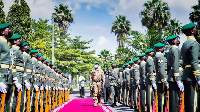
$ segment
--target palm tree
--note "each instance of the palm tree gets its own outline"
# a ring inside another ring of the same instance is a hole
[[[60,4],[59,7],[55,6],[54,10],[57,12],[53,13],[54,22],[58,23],[58,26],[60,30],[63,30],[62,34],[61,32],[61,37],[63,37],[66,33],[67,35],[67,31],[70,24],[74,22],[73,16],[72,14],[72,10],[70,10],[68,5],[66,5]]]
[[[100,55],[98,55],[100,59],[101,59],[103,63],[103,67],[107,67],[108,68],[110,64],[111,60],[112,62],[112,57],[113,57],[109,50],[104,49],[104,51],[103,49],[100,53]]]
[[[140,16],[142,19],[141,21],[143,26],[145,26],[149,29],[153,28],[157,30],[163,30],[165,26],[167,26],[169,24],[170,14],[170,10],[167,3],[163,2],[160,0],[154,0],[150,1],[146,1],[148,2],[143,4],[145,5],[143,5],[145,9],[144,10],[140,12]]]
[[[190,15],[189,19],[193,22],[197,22],[198,29],[200,26],[200,0],[198,0],[198,5],[196,5],[192,6],[193,11],[188,15]]]
[[[125,46],[124,37],[125,39],[127,35],[130,35],[131,27],[130,21],[126,19],[126,16],[120,15],[117,17],[116,15],[116,19],[118,19],[112,23],[112,26],[111,33],[115,33],[116,36],[117,34],[118,47],[121,48],[119,47],[123,47]]]

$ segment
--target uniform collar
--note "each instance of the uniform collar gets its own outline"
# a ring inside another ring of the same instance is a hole
[[[23,54],[28,55],[30,55],[24,51]]]
[[[128,70],[130,68],[125,68],[125,70]]]
[[[15,48],[19,50],[21,48],[19,47],[20,46],[12,45],[13,48]]]
[[[38,63],[42,63],[42,62],[38,60]]]
[[[160,54],[162,55],[164,54],[160,52],[156,52],[156,54]]]
[[[140,66],[137,64],[135,64],[135,66]]]
[[[179,47],[175,45],[174,45],[171,46],[177,48]]]
[[[195,37],[193,36],[187,36],[187,40],[191,39],[192,40],[196,41]]]
[[[145,63],[145,61],[143,60],[140,62]]]
[[[148,56],[148,59],[154,59],[150,56]]]
[[[8,40],[2,36],[0,36],[0,40],[6,43],[7,43]]]
[[[32,57],[32,59],[37,61],[38,60],[34,57]]]

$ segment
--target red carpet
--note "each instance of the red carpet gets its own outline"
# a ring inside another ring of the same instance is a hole
[[[60,110],[58,111],[61,112],[104,112],[106,111],[102,109],[104,108],[106,108],[101,106],[93,107],[93,104],[94,106],[93,99],[91,98],[77,98],[75,99],[74,99],[65,106]],[[107,110],[108,110],[108,109],[106,106]]]

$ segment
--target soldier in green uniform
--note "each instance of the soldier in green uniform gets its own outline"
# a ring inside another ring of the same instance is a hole
[[[134,66],[132,70],[133,74],[133,82],[134,80],[133,85],[135,85],[133,89],[133,95],[134,107],[135,105],[134,109],[136,110],[140,109],[138,107],[138,96],[139,82],[140,79],[139,66],[140,61],[139,58],[135,58],[134,61]]]
[[[128,108],[129,104],[129,93],[130,87],[129,89],[130,85],[129,87],[130,81],[130,74],[129,63],[125,63],[127,64],[124,64],[125,68],[124,72],[125,82],[126,93],[125,97],[124,101],[125,99],[125,104]]]
[[[199,44],[196,40],[197,34],[196,24],[192,23],[191,23],[184,25],[181,30],[187,36],[187,40],[183,43],[181,50],[181,54],[182,56],[184,69],[182,78],[183,80],[185,91],[185,112],[196,112],[197,110],[197,98],[198,84],[200,87],[200,67],[197,65],[199,64],[198,62],[199,56],[200,58],[199,51],[200,51]]]
[[[13,67],[13,81],[14,85],[11,90],[12,90],[12,94],[13,98],[12,96],[10,100],[10,104],[9,107],[12,108],[6,111],[16,111],[16,108],[18,104],[20,101],[18,100],[20,96],[18,96],[18,92],[22,91],[22,85],[24,86],[23,82],[24,76],[23,77],[24,73],[23,75],[24,69],[24,61],[21,50],[20,49],[20,45],[21,47],[23,43],[21,41],[21,35],[14,35],[9,39],[11,44],[12,44],[11,52],[12,58],[11,62]]]
[[[125,102],[126,94],[126,84],[125,71],[126,68],[123,64],[122,68],[123,68],[122,76],[123,80],[122,89],[123,93],[122,91],[123,97],[123,105],[126,105],[126,100]]]
[[[169,111],[172,112],[176,112],[178,111],[179,101],[179,94],[180,90],[182,93],[184,90],[184,86],[182,82],[181,83],[182,77],[182,72],[183,71],[179,70],[180,64],[179,65],[180,55],[180,50],[178,48],[180,41],[179,43],[178,37],[177,35],[173,35],[171,36],[170,36],[166,39],[171,46],[167,55],[167,71],[168,75],[169,91]]]
[[[28,100],[25,99],[30,99],[30,91],[31,87],[32,73],[33,66],[32,65],[32,61],[28,53],[30,52],[30,47],[29,47],[27,42],[24,42],[22,46],[22,48],[23,54],[22,54],[24,61],[24,80],[23,84],[24,82],[23,86],[24,85],[23,87],[22,96],[26,96],[24,97],[22,97],[20,111],[23,112],[27,109],[25,104],[27,103],[31,103],[26,101]],[[28,109],[30,110],[29,106]],[[27,96],[26,94],[27,91]]]
[[[145,58],[145,53],[141,53],[143,54],[139,54],[138,56],[140,60],[139,70],[140,74],[140,83],[139,81],[140,89],[140,101],[141,111],[144,112],[145,112],[145,106],[146,98],[145,100],[146,96],[145,97],[146,89],[146,80],[145,82],[146,76],[146,71],[145,67],[146,61],[145,63],[146,56]]]
[[[122,94],[122,90],[123,80],[122,73],[123,75],[123,68],[119,68],[119,78],[120,86],[119,91],[120,89],[119,98],[119,102],[122,103],[122,98],[123,98]]]
[[[162,53],[164,50],[164,44],[160,43],[158,43],[154,45],[156,52],[155,58],[154,61],[156,72],[156,81],[157,85],[158,99],[158,111],[160,112],[164,112],[165,110],[166,103],[164,103],[165,101],[165,95],[166,91],[165,93],[166,89],[165,86],[166,86],[168,90],[169,86],[168,88],[167,76],[165,72],[165,66],[166,58],[165,58],[163,53]]]
[[[153,110],[153,95],[154,93],[152,87],[153,85],[154,90],[158,91],[157,90],[157,88],[155,80],[156,79],[155,74],[156,76],[155,72],[155,68],[153,59],[154,51],[153,49],[147,49],[145,52],[146,55],[148,56],[146,62],[145,66],[146,74],[146,98],[147,112],[152,112]]]
[[[11,72],[12,72],[10,69],[10,51],[7,41],[8,43],[8,39],[12,36],[12,30],[11,32],[9,26],[11,25],[8,23],[4,23],[6,24],[0,24],[0,93],[1,91],[0,95],[2,96],[3,95],[5,96],[3,97],[0,98],[1,104],[4,103],[7,107],[8,109],[9,107],[9,105],[7,105],[9,103],[8,100],[10,99],[12,98],[10,98],[12,94],[11,95],[12,89],[11,90],[12,86],[12,76]],[[6,103],[1,101],[4,99],[5,101],[5,97],[6,97]],[[1,108],[3,108],[2,106]],[[6,96],[5,95],[6,93]]]
[[[109,78],[110,82],[110,86],[112,97],[112,106],[111,104],[112,107],[116,106],[116,103],[117,93],[118,95],[117,90],[117,84],[119,73],[119,69],[114,67],[116,67],[116,66],[114,62],[110,64],[112,65],[111,66],[112,68],[109,73],[110,73]]]
[[[129,97],[131,102],[130,103],[130,109],[133,109],[134,104],[133,99],[133,95],[134,85],[135,87],[133,78],[134,76],[133,72],[134,62],[133,63],[134,60],[131,61],[129,61],[130,67],[130,93]]]
[[[32,80],[31,85],[33,85],[31,89],[31,106],[30,104],[31,108],[31,111],[35,111],[35,107],[37,107],[36,103],[35,105],[36,97],[36,92],[40,91],[39,90],[39,88],[37,82],[38,77],[37,77],[36,73],[38,73],[39,69],[37,60],[38,56],[38,50],[31,50],[30,52],[32,63],[33,68],[32,73],[33,73],[32,78],[33,82]]]

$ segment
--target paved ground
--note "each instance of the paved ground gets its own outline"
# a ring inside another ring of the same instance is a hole
[[[117,102],[117,106],[113,107],[111,107],[111,103],[112,104],[110,100],[109,99],[108,104],[104,104],[109,107],[107,108],[109,108],[114,112],[137,112],[135,111],[133,110],[135,109],[130,109],[129,107],[125,107],[118,103]],[[75,90],[71,93],[73,94],[70,94],[70,98],[80,98],[80,95],[78,90],[77,89],[73,89]],[[85,98],[91,98],[89,92],[89,88],[86,88],[86,91]],[[103,98],[102,101],[103,103]]]

